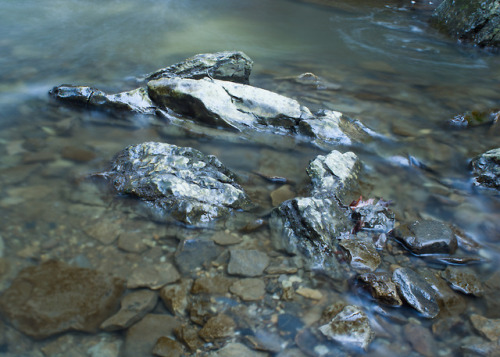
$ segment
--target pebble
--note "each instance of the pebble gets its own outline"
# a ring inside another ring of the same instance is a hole
[[[211,357],[232,357],[236,356],[241,357],[265,357],[269,355],[264,352],[260,352],[250,349],[244,345],[240,343],[233,342],[228,344],[221,349],[217,351],[210,354]]]
[[[192,326],[185,324],[175,328],[174,333],[178,340],[182,342],[190,351],[194,353],[198,349],[202,347],[204,343],[198,335],[198,329]]]
[[[163,287],[160,291],[160,296],[163,302],[167,308],[173,315],[178,316],[182,316],[186,315],[187,308],[189,303],[188,295],[192,285],[193,281],[192,279],[183,279],[180,283],[168,285]]]
[[[398,306],[402,305],[402,301],[397,292],[396,284],[392,281],[391,276],[387,273],[380,272],[382,273],[367,273],[363,274],[358,277],[359,280],[365,283],[370,286],[371,295],[376,299],[386,304]]]
[[[230,252],[230,258],[228,266],[228,273],[232,275],[238,275],[250,277],[261,276],[269,264],[269,257],[264,253],[257,250],[247,250],[231,249]]]
[[[208,342],[213,342],[217,340],[228,338],[233,336],[236,325],[232,318],[224,314],[220,314],[210,318],[203,327],[197,334],[204,340]]]
[[[245,301],[252,301],[261,300],[265,293],[265,284],[262,279],[254,278],[247,278],[245,279],[238,280],[232,284],[229,288],[230,292],[238,296]]]
[[[339,245],[349,252],[350,265],[353,269],[361,271],[375,271],[382,261],[379,255],[373,242],[366,240],[357,239],[355,235],[354,238],[342,239],[339,243]]]
[[[441,273],[441,276],[449,283],[453,289],[463,293],[480,297],[484,295],[484,289],[477,275],[473,271],[468,268],[464,267],[454,267],[448,266],[445,271]]]
[[[500,337],[500,319],[489,319],[478,314],[474,314],[470,316],[470,320],[473,326],[481,335],[485,337],[491,341],[495,342],[499,341]]]
[[[178,342],[168,337],[162,336],[157,341],[153,349],[152,354],[156,356],[163,357],[181,357],[184,351],[183,350],[182,345]]]
[[[292,190],[292,186],[287,184],[281,186],[277,189],[271,192],[270,195],[272,202],[273,207],[277,206],[283,202],[296,196],[296,193]]]
[[[433,336],[429,330],[421,325],[410,323],[404,326],[404,331],[406,338],[410,343],[414,350],[424,356],[429,357],[434,357],[436,349],[436,344]]]
[[[205,264],[209,263],[217,258],[220,254],[220,250],[212,240],[194,239],[185,239],[180,242],[175,255],[175,262],[177,266],[182,274],[189,274],[193,272],[198,268],[200,268]]]
[[[154,266],[142,265],[133,269],[132,273],[127,282],[127,288],[132,289],[143,287],[146,287],[155,290],[180,279],[180,275],[174,266],[170,263],[162,263]]]
[[[118,238],[118,247],[123,250],[129,252],[134,253],[138,253],[138,254],[142,253],[148,249],[148,246],[143,242],[144,233],[138,232],[121,232]]]
[[[447,254],[451,254],[455,252],[457,248],[457,240],[449,226],[439,221],[427,220],[420,220],[407,225],[401,229],[395,230],[395,237],[399,240],[409,249],[416,254],[438,254],[442,253]]]
[[[210,238],[214,241],[214,242],[222,246],[231,245],[237,244],[242,242],[243,240],[242,236],[226,231],[221,231],[216,233]]]
[[[108,219],[103,219],[101,216],[100,218],[90,222],[86,223],[84,230],[86,234],[102,243],[102,244],[107,245],[112,244],[118,237],[118,236],[122,230],[121,222],[111,221]]]
[[[320,300],[323,298],[323,294],[318,290],[305,287],[301,287],[296,290],[296,292],[297,294],[309,299],[316,300]]]
[[[197,294],[204,293],[214,295],[223,295],[229,292],[229,288],[235,279],[233,279],[224,277],[224,276],[217,275],[212,277],[201,277],[195,280],[190,293]]]

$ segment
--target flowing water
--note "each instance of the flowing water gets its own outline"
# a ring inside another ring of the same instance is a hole
[[[213,233],[157,224],[138,214],[133,202],[124,203],[103,187],[83,179],[90,173],[105,169],[113,155],[128,145],[148,141],[162,141],[195,148],[215,156],[241,176],[253,199],[265,209],[272,209],[270,193],[279,187],[251,174],[256,171],[287,177],[296,183],[291,190],[299,196],[307,190],[307,162],[323,152],[318,148],[295,144],[285,138],[275,138],[258,145],[243,141],[212,139],[167,126],[130,125],[104,113],[75,110],[53,102],[47,94],[51,87],[64,83],[88,85],[110,92],[134,89],[138,77],[196,54],[226,50],[242,50],[255,61],[250,83],[294,98],[314,110],[322,108],[342,111],[387,138],[378,143],[352,148],[364,163],[362,196],[389,199],[399,222],[420,218],[434,218],[457,225],[483,246],[478,253],[486,262],[473,267],[483,281],[498,271],[500,227],[500,202],[496,194],[472,189],[468,163],[472,157],[500,145],[498,127],[481,126],[462,130],[452,129],[446,122],[458,113],[500,107],[500,56],[461,45],[430,28],[427,21],[433,5],[403,1],[331,1],[329,6],[309,2],[278,0],[186,0],[38,1],[4,1],[0,15],[0,156],[1,184],[0,211],[3,218],[0,230],[0,292],[6,289],[21,268],[54,258],[79,266],[107,271],[125,278],[140,264],[156,264],[171,258],[180,239]],[[318,312],[337,298],[361,305],[372,315],[376,303],[354,289],[332,292],[324,278],[301,272],[304,284],[319,289],[325,297],[320,301],[297,297],[293,302],[265,306],[270,316],[283,312],[297,317],[304,323],[315,323]],[[412,340],[401,326],[409,321],[429,328],[435,322],[422,319],[410,310],[400,310],[400,322],[379,323],[376,339],[366,352],[348,350],[347,354],[385,355],[418,354]],[[464,338],[479,338],[465,319],[473,310],[488,317],[499,317],[488,303],[494,296],[479,298],[466,297],[468,313],[457,317],[465,321],[449,331],[431,335],[435,355],[457,356]],[[47,347],[61,342],[54,338],[36,342],[12,330],[5,321],[4,338],[0,337],[0,355],[51,355]],[[143,231],[146,250],[129,253],[117,247],[116,236],[127,231]],[[244,235],[243,247],[271,250],[266,227]],[[74,347],[95,345],[99,339],[110,338],[121,343],[125,335],[100,333],[96,335],[74,335]],[[305,86],[289,80],[310,71],[327,83],[326,88]],[[288,349],[294,349],[293,338],[281,336]],[[113,227],[104,233],[89,229],[95,227]],[[272,251],[273,260],[287,259]],[[72,156],[75,147],[84,151]],[[160,305],[155,312],[165,313]],[[268,318],[257,314],[256,320]]]

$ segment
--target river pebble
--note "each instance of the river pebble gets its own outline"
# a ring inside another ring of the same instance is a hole
[[[220,255],[220,250],[212,240],[195,239],[185,239],[180,242],[175,255],[175,262],[181,273],[189,275],[202,266],[216,259]]]
[[[395,237],[399,240],[409,249],[416,254],[426,254],[449,253],[453,253],[457,247],[457,240],[451,229],[446,225],[440,222],[431,220],[419,220],[411,223],[401,229],[395,231]]]
[[[175,284],[171,284],[163,287],[160,291],[160,296],[163,302],[167,308],[173,315],[178,316],[185,316],[186,314],[189,303],[189,293],[194,280],[191,279],[184,279],[179,283]]]
[[[177,281],[180,277],[180,275],[176,268],[170,263],[163,263],[152,266],[150,265],[141,265],[134,268],[127,282],[127,288],[132,289],[143,287],[146,287],[152,289],[159,289],[165,285]]]
[[[480,297],[484,295],[484,289],[482,284],[477,275],[473,271],[468,268],[464,267],[456,267],[448,266],[444,272],[440,275],[449,283],[450,283],[452,288],[465,294],[474,295]]]
[[[204,340],[208,342],[213,342],[221,339],[225,339],[233,336],[235,331],[236,325],[232,318],[224,314],[220,314],[210,318],[203,327],[198,333],[200,337]]]
[[[168,337],[162,336],[157,341],[152,351],[153,355],[161,357],[181,357],[184,353],[182,346],[180,343]]]
[[[218,351],[214,352],[209,355],[212,357],[232,357],[236,356],[241,357],[265,357],[269,355],[265,352],[261,352],[249,349],[249,348],[242,344],[233,342],[228,344],[224,347]]]
[[[230,252],[230,258],[228,268],[228,273],[232,275],[239,275],[249,277],[253,277],[262,275],[264,271],[269,264],[269,257],[264,253],[257,250],[249,250],[231,249]]]
[[[262,279],[254,278],[247,278],[245,279],[238,280],[231,285],[229,289],[231,293],[235,294],[239,297],[244,301],[253,301],[260,300],[264,297],[265,291],[265,283]]]
[[[476,314],[470,315],[470,320],[473,326],[481,335],[485,337],[491,341],[495,342],[499,341],[500,337],[500,319],[489,319],[483,316]]]

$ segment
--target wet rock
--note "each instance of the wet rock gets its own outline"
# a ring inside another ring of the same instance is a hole
[[[263,252],[256,250],[251,250],[231,249],[230,252],[230,258],[228,266],[228,273],[232,275],[237,275],[249,277],[261,276],[264,271],[269,264],[269,257]]]
[[[295,338],[295,342],[296,344],[304,354],[299,354],[299,356],[303,356],[318,357],[322,356],[327,357],[333,356],[338,357],[348,357],[348,354],[345,353],[338,344],[332,341],[321,338],[314,332],[312,328],[305,328],[298,332]],[[284,356],[286,357],[289,355],[285,354]]]
[[[154,290],[159,289],[165,285],[177,281],[180,277],[180,275],[174,266],[169,263],[163,263],[155,266],[141,265],[133,270],[131,275],[127,282],[127,288],[132,289],[142,287],[146,287]]]
[[[183,343],[191,352],[195,352],[198,349],[202,347],[204,343],[198,335],[198,329],[194,327],[189,325],[183,324],[174,330],[175,335],[179,341]]]
[[[500,111],[496,110],[490,110],[486,111],[473,111],[457,115],[449,121],[450,125],[461,128],[470,127],[474,127],[478,126],[491,124],[497,122],[500,117]]]
[[[127,92],[123,92],[115,94],[108,94],[95,88],[83,86],[61,85],[50,90],[49,94],[57,100],[70,104],[92,108],[97,108],[114,112],[134,112],[151,115],[155,113],[155,106],[149,97],[145,88],[138,88]]]
[[[128,147],[117,155],[111,164],[111,170],[106,173],[113,184],[117,192],[139,198],[152,208],[155,218],[164,219],[166,215],[172,215],[176,220],[190,225],[205,224],[215,219],[227,215],[231,210],[248,208],[250,201],[241,187],[236,182],[236,176],[230,171],[214,156],[208,156],[195,149],[161,143],[149,142]]]
[[[470,341],[470,338],[467,344],[462,345],[460,349],[464,356],[467,357],[477,356],[494,357],[498,356],[500,353],[500,344],[497,342],[485,342],[484,339],[477,337],[478,340]]]
[[[463,267],[456,267],[448,266],[445,271],[442,272],[442,277],[450,284],[453,289],[461,292],[465,294],[474,295],[479,297],[483,296],[484,292],[484,288],[477,275],[471,270],[467,268]]]
[[[344,237],[339,241],[339,245],[347,251],[349,256],[349,262],[352,268],[358,271],[375,271],[382,261],[377,251],[375,246],[371,239],[360,239],[353,235]]]
[[[121,232],[118,238],[118,247],[123,250],[128,252],[140,254],[148,249],[148,247],[143,240],[144,234],[141,232]]]
[[[270,193],[271,200],[273,206],[276,206],[287,200],[292,198],[296,195],[294,191],[292,191],[291,186],[287,184],[285,184]]]
[[[327,324],[319,327],[320,332],[327,337],[339,343],[359,347],[366,350],[370,343],[374,337],[368,318],[365,313],[356,306],[348,305],[340,312]]]
[[[427,357],[431,357],[435,356],[436,344],[433,336],[429,330],[421,325],[410,323],[404,326],[404,332],[407,339],[410,343],[414,350],[422,355]]]
[[[162,300],[167,308],[173,315],[178,316],[182,316],[186,315],[186,311],[189,304],[188,294],[190,292],[193,281],[190,279],[185,279],[180,282],[181,283],[164,286],[160,291],[160,296]]]
[[[236,325],[233,319],[228,316],[224,314],[219,314],[209,319],[203,327],[198,333],[201,338],[208,342],[213,342],[221,339],[225,339],[233,336]]]
[[[141,319],[155,308],[158,298],[155,292],[148,290],[141,290],[137,291],[133,291],[122,299],[120,311],[106,320],[101,324],[100,328],[106,331],[112,331],[124,329],[129,327]]]
[[[179,326],[180,322],[177,318],[168,315],[152,314],[148,314],[141,320],[127,330],[123,352],[123,356],[126,357],[149,356],[151,353],[158,339],[164,336],[172,336],[175,328]]]
[[[184,352],[181,344],[174,340],[168,337],[163,336],[159,338],[154,346],[152,353],[153,355],[161,357],[181,357]]]
[[[364,273],[359,276],[358,279],[370,287],[371,295],[376,299],[385,304],[399,306],[403,304],[397,292],[396,284],[392,281],[391,276],[387,273]]]
[[[185,239],[180,242],[175,255],[175,262],[180,271],[184,274],[189,274],[206,264],[214,260],[219,256],[220,252],[219,248],[210,240],[205,240],[196,238],[194,239]]]
[[[260,352],[250,349],[244,345],[240,343],[233,342],[228,344],[221,349],[217,351],[210,354],[211,357],[231,357],[235,356],[242,357],[264,357],[269,355],[264,352]]]
[[[411,223],[394,232],[395,237],[405,245],[410,250],[416,254],[434,254],[445,253],[450,254],[456,251],[457,245],[457,240],[451,229],[443,223],[431,220],[419,220]]]
[[[351,222],[344,212],[338,205],[335,199],[325,198],[301,197],[286,201],[273,210],[269,223],[272,232],[271,239],[275,249],[283,250],[289,254],[295,255],[300,254],[305,257],[306,264],[312,269],[317,269],[323,271],[335,280],[342,280],[345,272],[333,254],[337,249],[336,237],[340,237],[342,233],[349,232],[351,228]]]
[[[398,268],[393,273],[392,279],[397,285],[399,294],[403,297],[406,302],[416,310],[421,313],[423,317],[430,318],[436,317],[440,311],[438,304],[435,297],[435,293],[429,284],[424,279],[411,269],[407,268]]]
[[[470,320],[475,329],[482,335],[491,341],[495,342],[499,341],[500,337],[500,319],[489,319],[478,314],[474,314],[470,316]]]
[[[218,295],[223,295],[229,292],[229,288],[233,283],[234,279],[227,278],[223,276],[218,275],[212,276],[201,277],[195,280],[190,293],[196,294],[205,293],[203,294]]]
[[[112,243],[116,240],[119,235],[122,228],[122,223],[113,220],[105,219],[101,215],[98,219],[85,223],[84,228],[85,233],[91,237],[97,240],[103,244],[108,245]]]
[[[478,156],[471,161],[471,165],[472,171],[474,178],[473,183],[477,186],[489,188],[500,189],[500,148],[496,148],[488,151]]]
[[[445,281],[436,274],[429,270],[421,269],[419,273],[435,292],[435,296],[441,311],[441,318],[445,312],[451,316],[455,316],[459,315],[465,311],[466,305],[465,300],[457,293],[452,290]]]
[[[251,301],[260,300],[264,297],[265,291],[265,284],[263,280],[256,278],[249,278],[245,279],[238,280],[232,284],[229,288],[230,292],[240,297],[244,301]]]
[[[320,290],[308,288],[306,287],[299,287],[296,291],[297,294],[309,299],[316,300],[321,300],[323,297],[323,295]]]
[[[394,227],[395,221],[395,214],[388,207],[386,202],[379,200],[376,204],[369,200],[350,206],[352,212],[351,216],[353,220],[359,222],[360,227],[362,230],[366,230],[374,232],[387,233],[391,231]]]
[[[121,280],[90,269],[72,267],[60,262],[50,261],[38,266],[25,268],[20,272],[11,285],[0,298],[0,312],[19,330],[36,339],[42,339],[69,330],[95,332],[103,321],[115,312],[124,289],[124,284]]]
[[[267,351],[273,353],[277,353],[281,351],[283,346],[286,342],[276,333],[271,331],[265,330],[259,330],[253,335],[246,336],[246,341],[248,341],[251,347],[257,350],[263,351]]]
[[[237,234],[223,231],[219,231],[221,232],[216,232],[211,238],[214,242],[220,245],[226,246],[227,245],[232,245],[237,244],[242,242],[243,240],[242,236]]]
[[[358,175],[361,169],[361,164],[357,156],[351,152],[342,153],[335,150],[325,156],[321,155],[317,156],[308,166],[307,171],[313,186],[312,195],[315,197],[336,197],[342,200],[346,194],[352,191],[358,185]]]
[[[213,301],[196,299],[197,300],[193,300],[189,309],[189,316],[191,321],[201,326],[203,326],[208,319],[212,317],[216,314],[218,310]]]
[[[200,54],[196,55],[181,62],[159,70],[146,76],[146,80],[153,80],[163,78],[182,78],[199,79],[207,77],[217,79],[241,83],[248,83],[253,64],[253,61],[244,53],[240,51],[223,51],[223,52]]]
[[[488,0],[479,2],[470,0],[444,0],[436,10],[433,16],[433,21],[436,27],[461,41],[470,42],[481,47],[487,46],[500,47],[500,16],[498,16],[500,5],[499,0]]]

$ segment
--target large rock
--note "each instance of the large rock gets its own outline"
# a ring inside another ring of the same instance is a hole
[[[457,241],[456,237],[448,225],[438,221],[430,220],[418,220],[420,221],[415,221],[399,229],[395,230],[394,235],[400,241],[410,250],[415,254],[439,254],[443,253],[448,254],[454,253],[457,248]]]
[[[461,41],[470,42],[479,46],[500,46],[500,0],[486,0],[482,1],[472,0],[444,0],[434,13],[434,21],[436,26]]]
[[[500,191],[500,148],[496,148],[488,151],[478,156],[471,161],[471,165],[474,178],[473,183],[477,186],[496,189]]]
[[[20,272],[11,285],[0,298],[0,312],[19,330],[36,339],[41,339],[70,330],[89,332],[96,332],[103,321],[117,310],[124,287],[124,281],[90,269],[72,267],[60,262],[51,261],[38,266],[26,268]]]
[[[223,52],[200,54],[196,55],[181,62],[156,71],[146,76],[146,80],[153,80],[161,78],[173,78],[171,77],[183,78],[200,79],[206,77],[241,83],[248,83],[253,64],[253,61],[244,53],[240,51],[223,51]]]
[[[129,146],[116,156],[107,175],[118,192],[140,198],[151,208],[157,219],[165,219],[166,215],[171,215],[177,220],[186,224],[195,225],[205,224],[228,213],[233,210],[249,208],[250,202],[246,194],[236,180],[236,176],[223,165],[216,157],[205,155],[199,151],[192,148],[180,147],[163,143],[149,142],[141,144]]]

